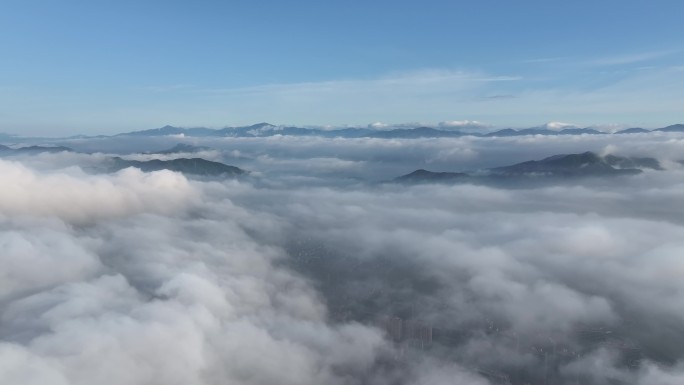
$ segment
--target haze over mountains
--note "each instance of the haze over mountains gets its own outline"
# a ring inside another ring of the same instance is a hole
[[[181,158],[169,160],[161,160],[155,159],[146,161],[126,160],[119,157],[114,157],[111,164],[107,168],[107,172],[115,172],[130,167],[137,168],[145,172],[164,170],[175,171],[191,175],[234,177],[247,173],[240,168],[199,158]]]
[[[603,177],[638,174],[644,169],[663,170],[657,159],[645,157],[626,157],[609,154],[604,157],[589,151],[577,154],[558,154],[539,160],[531,160],[515,164],[462,172],[433,172],[422,169],[394,178],[394,182],[409,183],[462,182],[475,183],[498,182],[515,180],[551,178]],[[196,157],[191,158],[153,159],[146,160],[126,159],[112,155],[102,166],[93,168],[94,171],[105,172],[115,172],[130,167],[134,167],[146,172],[164,170],[175,171],[190,175],[222,177],[235,177],[249,173],[237,167]],[[60,146],[31,146],[12,149],[3,145],[0,149],[0,155],[54,153],[63,152],[75,152],[71,148]],[[167,156],[178,155],[185,156],[205,151],[212,151],[211,147],[179,143],[169,149],[145,153],[151,156],[158,155]]]
[[[63,146],[39,146],[35,145],[31,146],[25,146],[12,148],[4,145],[0,145],[0,156],[14,155],[21,154],[37,154],[47,152],[55,153],[60,152],[72,152],[73,149]]]
[[[468,136],[485,137],[501,137],[535,135],[569,135],[632,134],[654,132],[684,132],[684,124],[675,124],[651,130],[637,127],[627,128],[609,132],[590,127],[577,127],[569,124],[549,123],[540,126],[520,129],[507,128],[494,130],[483,125],[466,125],[450,127],[443,125],[432,126],[410,125],[393,126],[389,125],[362,127],[329,128],[303,127],[276,125],[265,123],[258,123],[249,126],[231,127],[216,129],[202,127],[186,128],[167,125],[160,128],[149,129],[116,134],[112,136],[155,137],[164,136],[211,137],[268,137],[277,135],[292,136],[310,136],[332,138],[441,138]],[[98,137],[103,138],[108,136],[104,135],[92,136],[78,135],[69,137],[73,139]],[[21,139],[21,136],[2,134],[3,140]]]
[[[0,9],[0,385],[684,385],[684,1],[575,0],[571,1],[101,1],[9,0]]]
[[[555,179],[564,179],[586,177],[604,177],[633,175],[641,173],[642,169],[663,170],[657,159],[651,158],[636,158],[611,155],[601,156],[592,152],[586,152],[578,154],[564,154],[554,155],[541,160],[532,160],[508,166],[495,167],[489,169],[466,172],[431,172],[423,169],[395,178],[394,182],[411,183],[461,182],[477,183],[498,182],[515,179],[522,182],[523,178],[528,180]]]
[[[182,128],[170,126],[154,129],[130,132],[118,135],[137,136],[150,136],[183,135],[193,137],[206,137],[210,136],[225,137],[265,137],[277,135],[300,136],[310,136],[356,138],[366,137],[373,138],[397,138],[456,137],[469,135],[474,136],[493,136],[556,135],[607,134],[594,128],[581,128],[568,125],[558,129],[551,129],[548,125],[523,129],[504,129],[482,133],[452,129],[447,130],[438,128],[423,126],[408,128],[393,128],[389,127],[381,130],[373,128],[349,128],[327,129],[284,126],[278,126],[267,123],[259,123],[250,126],[238,127],[229,127],[221,129],[195,128]],[[644,133],[652,131],[659,132],[684,132],[684,124],[675,124],[670,126],[648,130],[641,128],[629,128],[614,132],[618,134]]]

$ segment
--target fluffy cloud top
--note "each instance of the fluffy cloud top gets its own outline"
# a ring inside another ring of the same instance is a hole
[[[677,136],[654,134],[637,141],[599,137],[408,140],[293,138],[232,139],[213,143],[223,158],[241,161],[264,177],[248,181],[193,180],[172,172],[143,173],[133,168],[102,176],[64,165],[75,162],[87,170],[104,156],[56,154],[0,161],[0,231],[0,383],[79,384],[431,384],[455,381],[466,384],[580,383],[677,384],[684,377],[684,320],[680,257],[684,245],[682,171],[675,161],[683,144]],[[368,168],[369,180],[421,165],[476,168],[495,161],[494,166],[553,152],[575,152],[578,148],[669,159],[668,169],[609,181],[598,180],[533,188],[504,189],[464,184],[412,186],[363,183],[335,184],[341,176],[358,177]],[[419,324],[432,327],[432,342],[417,344],[415,335],[398,341],[384,331],[391,316],[401,318],[407,331]]]

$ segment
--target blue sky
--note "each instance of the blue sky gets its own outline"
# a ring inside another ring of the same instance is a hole
[[[4,0],[0,13],[0,131],[22,134],[51,135],[110,133],[168,125],[221,127],[266,121],[277,124],[318,125],[366,125],[373,122],[386,123],[472,121],[499,127],[526,127],[556,120],[580,125],[656,127],[684,121],[684,1],[661,1],[553,1],[370,1],[64,1]]]

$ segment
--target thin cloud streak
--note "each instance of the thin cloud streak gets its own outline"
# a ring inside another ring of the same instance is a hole
[[[221,89],[195,89],[193,92],[217,94],[249,94],[272,93],[321,92],[326,92],[338,90],[363,89],[372,89],[376,87],[389,87],[428,86],[436,84],[444,84],[465,86],[471,83],[506,82],[523,80],[522,76],[488,76],[484,74],[461,71],[435,70],[418,71],[399,73],[375,79],[355,80],[335,80],[316,82],[288,83]]]
[[[629,64],[658,59],[683,52],[679,49],[670,49],[668,50],[634,53],[631,54],[617,55],[602,57],[587,61],[586,64],[596,66],[609,66]]]
[[[680,107],[684,102],[681,90],[684,86],[684,80],[677,65],[638,71],[628,71],[618,76],[568,83],[551,74],[541,73],[536,77],[488,73],[483,71],[427,70],[389,74],[383,77],[283,84],[272,84],[232,88],[204,88],[184,85],[156,86],[138,90],[135,95],[120,98],[112,105],[100,103],[90,106],[70,103],[59,94],[46,94],[42,101],[54,101],[41,117],[31,123],[22,119],[32,102],[15,93],[0,92],[0,99],[6,100],[6,116],[0,120],[0,131],[12,133],[21,128],[23,134],[33,125],[54,127],[55,118],[62,116],[60,127],[71,130],[68,134],[86,133],[94,127],[108,127],[109,133],[114,133],[123,116],[130,121],[118,132],[155,127],[166,124],[188,127],[220,127],[252,124],[263,121],[279,124],[310,126],[326,125],[339,126],[349,125],[358,126],[374,122],[434,122],[456,120],[475,120],[501,127],[530,127],[545,121],[573,121],[584,126],[611,124],[642,125],[649,127],[671,124],[681,120]]]
[[[349,80],[267,85],[243,88],[195,90],[191,92],[205,95],[208,105],[222,105],[222,115],[236,117],[224,119],[239,124],[246,124],[256,121],[268,121],[289,124],[303,124],[362,125],[370,121],[383,121],[387,122],[416,121],[477,120],[505,127],[513,126],[522,127],[537,124],[541,121],[569,120],[585,126],[617,123],[632,124],[653,120],[652,125],[676,123],[682,96],[675,88],[684,86],[684,80],[673,76],[674,69],[662,68],[646,71],[636,71],[599,87],[586,88],[583,84],[557,84],[514,76],[492,76],[487,74],[446,71],[425,71],[407,75],[365,80]],[[194,125],[189,119],[183,119],[184,125]],[[217,114],[212,107],[206,109]]]

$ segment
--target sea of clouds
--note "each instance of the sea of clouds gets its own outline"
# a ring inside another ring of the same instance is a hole
[[[181,139],[186,143],[213,147],[197,155],[251,170],[252,177],[240,180],[198,179],[167,171],[145,173],[133,168],[106,175],[92,170],[112,153],[138,159],[173,157],[139,153],[171,148],[180,138],[82,139],[60,143],[85,152],[0,158],[0,384],[85,384],[500,384],[681,384],[684,380],[684,170],[677,158],[684,148],[684,140],[677,133],[609,136],[422,139],[407,140],[299,138]],[[465,184],[411,186],[381,183],[419,168],[441,171],[470,170],[589,150],[620,155],[657,157],[667,169],[627,177],[530,188],[498,188]],[[387,316],[415,320],[434,328],[431,345],[418,347],[391,340],[382,325]]]

